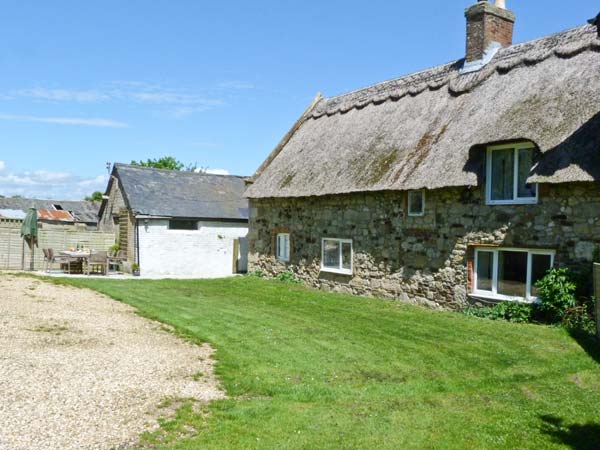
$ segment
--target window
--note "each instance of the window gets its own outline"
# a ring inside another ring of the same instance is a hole
[[[545,275],[548,270],[552,268],[554,261],[554,251],[548,250],[509,249],[500,248],[496,249],[478,248],[475,252],[474,295],[478,295],[506,300],[521,300],[534,301],[538,298],[535,283]]]
[[[408,216],[423,216],[425,208],[425,195],[424,191],[420,190],[421,191],[408,191]]]
[[[198,230],[198,222],[194,220],[171,219],[173,220],[169,220],[169,230]]]
[[[290,259],[290,237],[289,233],[279,233],[276,237],[276,258],[281,261],[288,262]]]
[[[537,185],[528,183],[526,181],[533,166],[534,147],[528,143],[517,144],[489,147],[487,155],[487,169],[486,196],[488,204],[528,204],[537,202]]]
[[[324,238],[322,241],[322,260],[321,271],[352,275],[352,261],[353,257],[352,240],[344,239],[340,239]]]
[[[59,204],[53,204],[54,209],[58,211],[62,211],[63,209],[63,207]]]

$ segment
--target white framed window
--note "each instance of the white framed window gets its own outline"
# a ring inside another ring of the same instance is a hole
[[[526,183],[533,166],[534,145],[530,143],[520,143],[488,147],[486,165],[486,198],[487,204],[535,204],[538,200],[538,189],[537,184]]]
[[[342,274],[351,275],[353,270],[353,255],[352,240],[348,239],[326,238],[322,238],[322,256],[321,271],[330,272]]]
[[[425,190],[418,190],[416,191],[408,191],[408,216],[423,216],[425,211]]]
[[[285,262],[289,262],[290,258],[290,237],[289,233],[279,233],[276,237],[276,259]]]
[[[533,302],[537,300],[537,291],[535,284],[538,280],[544,277],[548,270],[552,268],[554,264],[555,250],[549,250],[510,248],[500,248],[480,247],[475,249],[474,274],[474,285],[473,294],[479,296],[502,300]]]

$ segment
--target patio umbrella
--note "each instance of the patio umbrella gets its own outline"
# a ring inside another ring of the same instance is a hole
[[[21,236],[23,239],[23,249],[26,241],[31,251],[30,254],[30,270],[33,271],[34,269],[34,247],[38,245],[38,235],[37,212],[35,208],[31,207],[28,211],[21,228]],[[23,250],[22,258],[22,267],[24,271],[24,252]]]

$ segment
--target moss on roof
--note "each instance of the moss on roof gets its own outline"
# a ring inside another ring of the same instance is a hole
[[[491,62],[480,71],[464,75],[460,74],[461,60],[335,97],[321,99],[305,113],[291,134],[261,167],[246,192],[249,198],[312,196],[365,191],[423,189],[477,185],[481,178],[481,164],[473,164],[474,150],[481,151],[485,144],[516,140],[530,140],[541,150],[541,159],[529,178],[530,182],[551,183],[600,180],[600,40],[595,26],[586,25],[500,50]]]

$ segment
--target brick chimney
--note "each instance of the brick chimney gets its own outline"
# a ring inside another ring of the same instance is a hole
[[[476,4],[466,9],[465,13],[467,24],[466,63],[483,60],[487,51],[495,47],[508,47],[512,44],[514,24],[516,17],[514,13],[506,9],[505,4],[505,0],[495,0],[494,4],[490,3],[486,0],[479,0]]]

